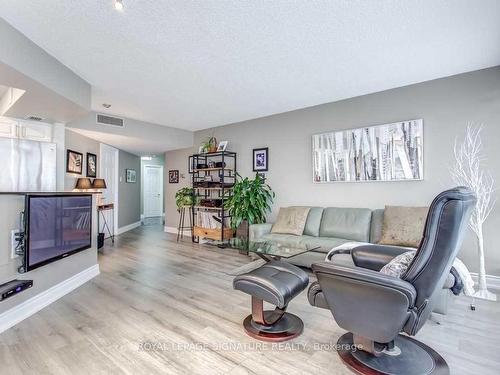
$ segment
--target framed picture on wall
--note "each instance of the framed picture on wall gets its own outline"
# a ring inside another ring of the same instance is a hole
[[[179,183],[179,170],[169,170],[169,183]]]
[[[91,153],[87,153],[86,156],[86,176],[92,178],[96,178],[97,176],[97,155]]]
[[[268,150],[267,146],[266,148],[253,149],[253,171],[255,172],[259,172],[268,171],[269,157]]]
[[[398,122],[317,134],[312,136],[313,164],[313,181],[317,183],[372,181],[400,181],[423,180],[424,145],[423,118]]]
[[[126,182],[129,183],[135,183],[137,182],[136,177],[136,170],[132,169],[126,169]]]
[[[67,149],[66,168],[66,172],[69,173],[82,174],[83,164],[83,154],[72,150]]]

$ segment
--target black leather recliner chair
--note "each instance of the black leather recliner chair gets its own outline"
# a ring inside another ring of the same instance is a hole
[[[361,246],[352,251],[352,256],[356,267],[337,266],[334,261],[313,264],[312,268],[318,279],[310,288],[310,293],[315,296],[313,304],[330,309],[339,326],[349,331],[338,340],[339,354],[346,365],[357,372],[365,374],[443,374],[450,373],[447,364],[439,354],[424,344],[399,332],[412,336],[416,334],[426,322],[432,310],[432,300],[442,287],[459,250],[466,227],[476,200],[474,194],[466,188],[459,187],[442,192],[436,197],[430,207],[422,240],[415,256],[405,273],[399,278],[377,272],[395,256],[409,250],[400,248],[376,245]]]

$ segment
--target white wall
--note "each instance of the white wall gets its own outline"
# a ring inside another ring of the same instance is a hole
[[[202,140],[214,134],[218,140],[229,140],[229,150],[238,152],[238,172],[244,176],[252,175],[252,148],[269,147],[270,169],[267,174],[268,182],[277,194],[273,212],[268,219],[273,220],[280,206],[297,205],[310,205],[381,208],[387,205],[428,205],[436,194],[453,185],[448,170],[453,161],[452,150],[455,137],[463,134],[467,121],[484,122],[484,146],[488,161],[486,165],[500,185],[500,147],[500,67],[497,67],[359,97],[268,117],[201,131],[195,133],[195,147],[191,149],[166,152],[166,170],[177,169],[187,174],[187,157]],[[316,184],[312,182],[312,159],[311,136],[317,133],[393,122],[419,118],[424,118],[424,181]],[[500,203],[485,226],[487,267],[488,274],[500,275],[500,256],[497,231],[500,226]],[[182,184],[167,187],[166,202],[166,226],[176,226],[177,216],[173,192],[190,180],[181,180]],[[476,251],[475,244],[469,235],[460,256],[473,271],[477,270]]]

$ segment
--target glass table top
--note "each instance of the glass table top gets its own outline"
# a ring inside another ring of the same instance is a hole
[[[235,237],[229,240],[229,247],[234,249],[241,250],[258,254],[282,258],[289,258],[320,248],[320,246],[303,245],[297,246],[291,246],[283,245],[273,241],[260,241],[254,242]]]

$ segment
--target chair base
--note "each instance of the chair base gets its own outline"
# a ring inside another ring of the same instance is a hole
[[[303,330],[303,323],[301,319],[295,315],[285,312],[279,320],[270,325],[259,324],[252,319],[252,314],[246,317],[243,322],[243,326],[246,333],[253,338],[263,341],[272,342],[278,342],[290,340],[300,335]],[[263,311],[267,321],[270,320],[275,312],[273,311]]]
[[[378,357],[354,347],[352,333],[349,332],[341,336],[337,342],[338,348],[338,353],[345,365],[358,374],[381,375],[395,374],[416,375],[449,375],[449,367],[445,361],[436,351],[424,344],[407,336],[399,335],[395,338],[394,342],[395,346],[401,350],[401,354],[395,355],[382,354]]]

